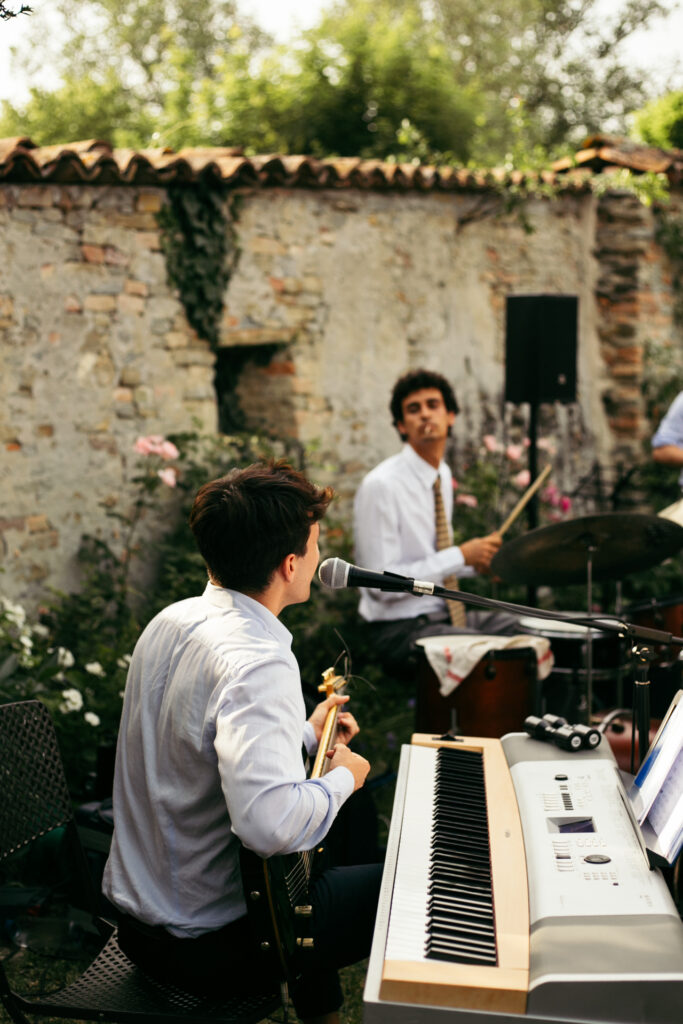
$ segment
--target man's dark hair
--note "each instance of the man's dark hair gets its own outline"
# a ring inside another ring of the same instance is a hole
[[[403,420],[403,402],[411,394],[419,390],[429,388],[436,388],[441,392],[446,408],[449,412],[458,413],[459,407],[453,390],[447,379],[440,374],[435,372],[419,368],[408,372],[399,378],[393,388],[389,407],[393,418],[393,425],[397,427],[399,421]]]
[[[195,498],[189,519],[198,547],[214,581],[222,586],[248,594],[260,594],[268,585],[275,571],[289,553],[304,556],[311,526],[322,518],[333,496],[332,488],[318,488],[285,461],[268,460],[230,473],[201,487]]]

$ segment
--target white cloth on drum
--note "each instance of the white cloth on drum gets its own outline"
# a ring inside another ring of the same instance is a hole
[[[519,634],[510,636],[470,634],[444,635],[423,637],[416,641],[424,650],[429,663],[439,681],[440,693],[446,698],[470,673],[482,658],[491,650],[530,648],[536,653],[538,677],[541,681],[551,673],[554,663],[554,657],[550,647],[550,641],[545,638]]]
[[[683,498],[682,498],[657,513],[661,517],[666,518],[682,526],[683,526]]]

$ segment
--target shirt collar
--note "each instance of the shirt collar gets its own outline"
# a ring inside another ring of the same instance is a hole
[[[420,456],[415,451],[409,443],[405,442],[401,454],[406,461],[412,473],[426,489],[433,489],[436,478],[441,476],[445,464],[443,460],[440,463],[438,469],[436,469]]]
[[[293,637],[291,633],[273,613],[261,603],[241,592],[218,586],[208,581],[203,595],[209,602],[215,606],[227,609],[234,608],[260,620],[268,631],[275,637],[278,642],[291,647]]]

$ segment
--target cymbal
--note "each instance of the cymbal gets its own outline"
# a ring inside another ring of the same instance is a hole
[[[660,516],[635,513],[615,512],[583,517],[535,529],[505,544],[494,557],[491,564],[491,573],[506,582],[523,583],[529,585],[582,583],[586,581],[589,553],[592,558],[592,578],[597,581],[616,578],[657,565],[683,548],[683,526]]]

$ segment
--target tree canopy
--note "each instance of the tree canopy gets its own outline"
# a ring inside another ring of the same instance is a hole
[[[634,113],[634,134],[645,143],[664,148],[676,148],[683,149],[683,91],[672,92],[649,103],[642,109]]]
[[[242,13],[236,0],[55,0],[68,32],[51,59],[61,82],[54,88],[34,87],[25,104],[2,104],[0,136],[24,134],[43,144],[97,137],[127,146],[233,145],[254,152],[310,153],[316,155],[356,155],[386,159],[453,160],[487,165],[538,162],[576,145],[591,131],[625,130],[626,115],[650,99],[639,71],[630,69],[619,48],[631,32],[667,11],[664,0],[627,0],[611,21],[599,17],[598,0],[399,0],[339,0],[288,45],[277,45]],[[20,59],[26,68],[45,59],[51,40],[42,38]]]
[[[0,0],[0,20],[9,20],[16,17],[21,14],[26,14],[31,13],[31,7],[25,4],[21,3],[18,5],[13,4],[11,5],[4,0]]]

